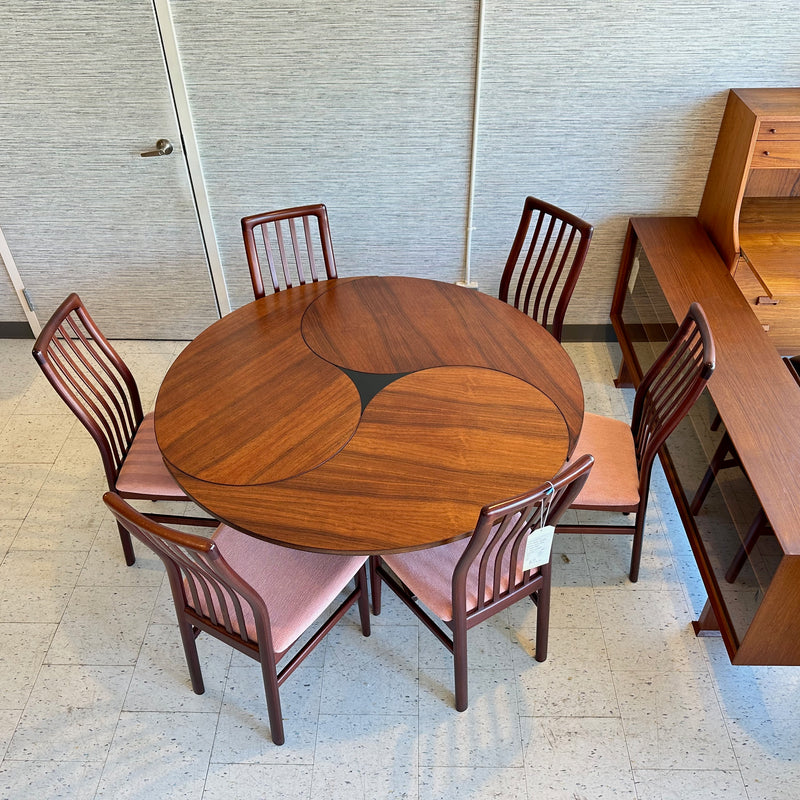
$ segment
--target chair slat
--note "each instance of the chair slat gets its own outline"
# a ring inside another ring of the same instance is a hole
[[[582,219],[553,205],[529,196],[525,202],[515,238],[502,275],[498,295],[501,300],[508,302],[551,330],[552,334],[560,341],[567,307],[584,263],[594,228]]]
[[[317,204],[269,212],[246,217],[241,220],[245,247],[255,298],[259,299],[265,295],[265,291],[261,266],[262,258],[266,257],[274,292],[310,281],[317,282],[322,276],[318,264],[324,264],[326,278],[335,279],[337,274],[326,208],[321,204]],[[260,233],[259,239],[263,246],[258,245],[256,235],[257,229]],[[277,246],[277,258],[272,244],[273,239]],[[283,222],[288,226],[288,233],[284,233]],[[302,221],[302,227],[298,226],[297,221]]]

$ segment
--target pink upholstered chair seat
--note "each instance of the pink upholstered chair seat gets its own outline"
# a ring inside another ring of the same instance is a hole
[[[633,438],[629,424],[612,418],[586,413],[580,435],[570,462],[587,453],[594,455],[595,463],[582,489],[571,507],[576,509],[587,508],[593,509],[604,508],[613,511],[636,511],[639,503],[639,475]]]
[[[452,600],[452,581],[455,568],[470,541],[468,537],[451,543],[421,550],[392,555],[383,556],[383,560],[404,584],[410,588],[422,603],[441,619],[448,622],[453,619]],[[467,614],[477,608],[478,574],[479,554],[469,572],[466,585]],[[492,600],[492,575],[487,575],[484,601]],[[501,576],[500,592],[505,592],[508,588],[507,568]],[[521,562],[517,568],[516,578],[518,582],[522,580],[523,571]],[[510,556],[507,552],[504,562],[508,563]],[[539,570],[534,569],[531,574],[535,575]]]
[[[122,496],[183,500],[189,499],[166,468],[155,435],[153,413],[144,416],[117,477],[116,488]]]
[[[274,650],[279,653],[284,652],[305,632],[338,595],[341,589],[367,560],[364,556],[341,556],[300,551],[282,547],[240,532],[222,524],[212,535],[228,565],[263,598],[268,609]],[[242,607],[248,639],[257,641],[254,619],[249,604],[243,602]],[[234,611],[228,605],[234,632],[239,633]],[[204,598],[201,594],[200,613],[205,616],[208,609]],[[220,608],[215,596],[213,602],[218,615]]]

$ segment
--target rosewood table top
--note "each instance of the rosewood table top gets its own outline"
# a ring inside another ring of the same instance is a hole
[[[573,449],[583,420],[583,394],[576,370],[563,348],[546,330],[518,310],[487,295],[446,283],[405,277],[370,277],[332,280],[295,287],[247,304],[211,325],[185,348],[168,372],[157,397],[154,427],[166,464],[184,490],[215,517],[245,532],[298,549],[347,553],[398,552],[458,539],[471,532],[481,506],[521,494],[555,475]]]

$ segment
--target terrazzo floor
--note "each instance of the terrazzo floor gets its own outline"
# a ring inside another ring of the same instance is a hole
[[[198,640],[207,692],[197,697],[191,690],[162,565],[140,544],[135,565],[125,568],[115,527],[100,500],[104,481],[97,451],[85,431],[54,394],[30,356],[31,341],[0,339],[0,792],[8,800],[51,798],[185,798],[192,800],[279,798],[440,800],[501,797],[507,800],[708,800],[790,800],[800,796],[800,668],[731,667],[721,639],[694,637],[690,624],[705,602],[703,588],[663,476],[657,468],[648,518],[641,577],[635,586],[625,579],[630,545],[627,538],[557,536],[549,659],[540,665],[532,658],[535,608],[524,602],[472,632],[470,643],[470,710],[460,715],[453,709],[451,665],[447,653],[388,592],[370,638],[363,639],[352,611],[282,689],[287,744],[276,748],[269,738],[259,666],[205,635]],[[605,344],[566,345],[583,377],[588,410],[628,419],[631,395],[612,388],[619,351]],[[138,379],[145,405],[152,405],[162,376],[183,345],[170,342],[119,342],[118,348]]]

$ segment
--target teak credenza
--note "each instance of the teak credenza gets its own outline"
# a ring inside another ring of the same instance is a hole
[[[629,222],[610,316],[624,355],[618,382],[635,384],[663,347],[693,300],[701,303],[708,317],[716,343],[717,369],[701,399],[665,446],[661,459],[709,598],[694,628],[698,634],[719,629],[733,664],[800,665],[800,388],[779,356],[800,354],[800,89],[730,89],[698,217],[638,217]],[[717,450],[729,454],[704,500],[691,504]],[[719,447],[726,435],[733,447]]]
[[[693,300],[702,303],[715,337],[717,368],[703,396],[663,449],[661,459],[709,597],[695,631],[720,630],[733,663],[800,665],[800,409],[800,391],[697,217],[631,218],[610,316],[624,355],[619,381],[636,383],[661,350]],[[724,432],[710,430],[718,412],[737,451],[739,466],[719,472],[699,512],[693,516],[688,507]],[[725,578],[752,524],[762,508],[769,523],[732,583]]]

